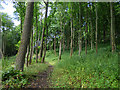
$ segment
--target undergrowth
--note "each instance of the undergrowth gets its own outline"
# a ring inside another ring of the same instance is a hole
[[[27,67],[25,65],[24,70],[23,72],[18,70],[13,69],[15,68],[15,60],[16,56],[14,56],[12,57],[2,59],[2,81],[3,88],[24,88],[26,84],[29,84],[29,79],[33,79],[34,77],[34,75],[38,74],[38,73],[43,71],[47,69],[48,65],[49,64],[35,63],[35,59],[33,57],[32,62],[32,64]]]
[[[86,56],[84,51],[83,50],[81,56],[78,56],[78,51],[76,51],[73,55],[71,59],[70,56],[69,52],[67,52],[63,53],[61,62],[60,60],[59,62],[58,61],[58,59],[54,54],[50,55],[48,55],[47,59],[49,63],[57,62],[59,63],[57,63],[53,64],[54,66],[54,70],[52,74],[51,81],[53,85],[51,87],[57,88],[61,87],[72,88],[118,88],[118,81],[120,77],[118,74],[118,55],[119,54],[115,53],[114,54],[110,52],[110,47],[106,47],[102,48],[99,48],[98,53],[97,55],[95,52],[95,50],[88,50],[88,54]],[[52,56],[52,59],[51,57]]]

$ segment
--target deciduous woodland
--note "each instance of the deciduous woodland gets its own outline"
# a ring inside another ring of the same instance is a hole
[[[16,26],[13,22],[13,18],[6,13],[0,11],[0,37],[1,35],[0,42],[1,46],[0,51],[0,62],[2,65],[1,71],[2,77],[2,87],[5,88],[66,88],[119,88],[120,82],[119,84],[120,77],[119,70],[120,62],[119,64],[120,54],[120,20],[120,2],[51,2],[42,0],[44,1],[38,2],[13,2],[13,6],[15,9],[14,14],[16,19],[20,21],[20,24]],[[4,8],[0,3],[0,9]]]

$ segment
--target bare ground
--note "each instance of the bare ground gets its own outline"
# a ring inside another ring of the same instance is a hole
[[[43,72],[39,72],[38,75],[34,75],[35,78],[30,80],[30,84],[26,85],[25,89],[26,88],[50,88],[48,87],[52,84],[49,82],[49,77],[51,74],[53,70],[53,66],[49,65],[46,71]]]

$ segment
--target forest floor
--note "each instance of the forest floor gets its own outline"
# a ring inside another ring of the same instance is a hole
[[[5,82],[4,86],[8,84],[11,86],[9,87],[18,87],[18,85],[23,85],[23,84],[20,83],[24,81],[25,84],[24,85],[26,85],[21,88],[118,88],[118,87],[120,84],[118,82],[119,78],[118,69],[119,71],[118,58],[118,54],[117,52],[113,53],[111,52],[111,48],[108,46],[99,46],[98,52],[96,55],[95,49],[91,50],[89,48],[87,56],[86,54],[85,56],[85,51],[82,51],[81,56],[78,56],[78,51],[74,51],[72,58],[70,56],[69,51],[65,51],[62,55],[62,58],[59,62],[58,59],[59,52],[57,51],[56,50],[57,54],[55,57],[54,51],[50,50],[46,52],[46,56],[45,63],[36,63],[35,60],[36,60],[35,55],[33,57],[32,64],[27,67],[24,68],[24,72],[21,73],[24,75],[26,75],[26,78],[21,79],[23,80],[15,79],[11,78]],[[15,62],[15,58],[17,57],[13,56],[15,57],[6,58],[2,63],[3,68],[1,69],[8,71],[12,70],[8,68],[11,68]],[[12,85],[11,83],[12,81]]]
[[[36,75],[32,75],[36,78],[32,79],[32,78],[29,80],[30,84],[26,85],[25,89],[26,88],[49,88],[50,84],[51,85],[49,76],[50,76],[53,70],[53,66],[49,64],[47,69],[46,70],[42,72],[38,72],[38,74]],[[46,64],[48,64],[47,62]]]

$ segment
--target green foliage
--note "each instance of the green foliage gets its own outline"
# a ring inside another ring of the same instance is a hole
[[[2,59],[2,70],[4,71],[8,69],[10,67],[14,67],[15,60],[16,56],[11,56],[13,57],[6,57]]]
[[[16,10],[14,12],[15,15],[18,16],[17,18],[18,20],[24,21],[24,17],[25,17],[26,3],[25,2],[13,2],[14,3],[14,6],[13,6]],[[19,16],[18,15],[19,15]],[[22,22],[23,23],[23,22]]]
[[[52,65],[56,65],[57,62],[58,64],[58,56],[55,56],[54,51],[52,49],[50,52],[50,50],[46,52],[46,61],[50,63]]]
[[[8,70],[3,72],[2,75],[2,85],[3,83],[4,87],[9,88],[21,88],[25,86],[28,82],[28,79],[26,75],[24,74],[23,73],[23,72],[16,70],[14,70],[13,66],[11,69],[11,66]]]
[[[43,71],[47,69],[46,68],[49,66],[47,64],[41,63],[35,63],[31,65],[30,66],[25,68],[24,71],[25,74],[28,75],[34,75],[38,74],[38,73]]]
[[[89,50],[87,55],[86,57],[84,50],[81,56],[77,56],[78,54],[78,52],[75,52],[72,58],[69,57],[69,53],[67,53],[67,52],[62,55],[62,60],[58,63],[52,65],[55,65],[55,68],[52,74],[51,81],[53,85],[52,87],[56,88],[59,87],[76,88],[118,88],[118,82],[119,78],[118,71],[118,57],[117,53],[112,54],[110,51],[109,47],[104,47],[106,48],[100,48],[98,54],[96,54],[94,50]],[[49,60],[50,62],[53,60]],[[48,59],[50,57],[49,55]],[[57,59],[54,60],[57,61]]]
[[[15,43],[16,49],[17,50],[18,50],[21,42],[20,40],[16,45]]]
[[[20,35],[19,31],[20,33],[19,29],[20,30],[19,26],[14,27],[14,24],[11,17],[7,16],[9,15],[5,13],[0,13],[0,16],[2,16],[2,20],[1,18],[2,23],[1,27],[2,31],[1,33],[2,37],[2,41],[4,49],[3,47],[4,52],[3,50],[4,54],[3,52],[4,56],[10,56],[15,55],[17,50],[16,49],[15,44],[17,44],[17,43],[20,39]]]
[[[40,72],[45,71],[48,66],[48,64],[44,64],[38,63],[35,62],[35,60],[34,58],[32,63],[29,67],[25,67],[24,71],[23,72],[16,70],[14,70],[15,60],[16,56],[11,57],[7,58],[7,57],[4,59],[2,59],[2,72],[3,70],[2,75],[2,83],[5,88],[22,88],[27,84],[30,82],[28,80],[34,77],[31,76],[36,75]]]

